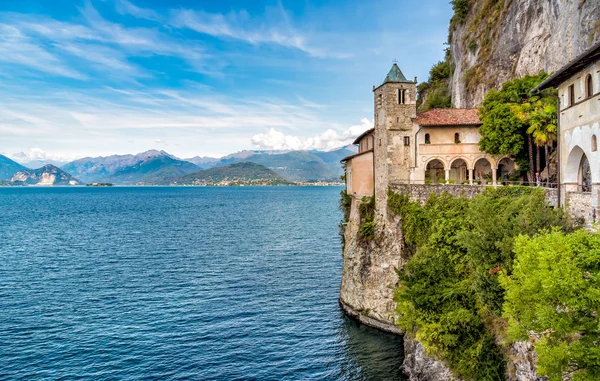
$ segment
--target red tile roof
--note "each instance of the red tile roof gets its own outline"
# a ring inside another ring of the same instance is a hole
[[[478,116],[478,109],[457,109],[445,108],[443,109],[432,109],[423,113],[419,113],[414,121],[417,124],[423,126],[438,126],[461,125],[480,125],[482,124]]]

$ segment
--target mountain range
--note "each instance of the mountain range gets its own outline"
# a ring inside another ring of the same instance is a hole
[[[259,181],[271,179],[275,182],[311,182],[322,181],[331,182],[338,181],[343,171],[340,163],[341,159],[356,152],[355,146],[348,146],[332,151],[242,151],[219,158],[203,157],[198,156],[186,159],[180,159],[164,151],[152,150],[134,155],[116,155],[100,157],[88,157],[75,160],[64,165],[59,169],[72,178],[66,182],[89,183],[96,182],[129,185],[153,185],[227,182],[237,178],[245,182],[253,180]],[[16,173],[28,170],[22,165],[0,154],[0,181],[11,181]],[[47,173],[45,179],[55,178],[62,185],[67,177],[57,172],[54,165],[47,165],[35,171],[29,170],[29,175],[41,180],[43,173]],[[239,176],[245,169],[251,176]],[[223,169],[213,172],[201,172],[217,168]],[[265,169],[273,172],[278,178],[268,174]],[[253,163],[263,167],[249,166],[247,163]],[[232,164],[246,163],[241,166],[232,166]],[[32,182],[22,182],[28,185]]]
[[[184,185],[290,185],[291,183],[272,170],[256,163],[248,162],[241,162],[199,171],[185,176],[180,179],[176,180],[177,184]]]

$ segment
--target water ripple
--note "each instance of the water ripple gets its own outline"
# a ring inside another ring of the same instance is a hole
[[[362,326],[344,316],[337,305],[341,268],[340,246],[336,228],[341,215],[337,208],[339,188],[114,188],[0,188],[0,325],[0,379],[43,379],[288,380],[401,380],[402,340]]]

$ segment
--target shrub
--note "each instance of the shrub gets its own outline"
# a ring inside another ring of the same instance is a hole
[[[360,217],[361,221],[359,229],[359,237],[363,240],[370,240],[374,239],[375,231],[374,219],[375,203],[375,199],[373,195],[369,197],[363,197],[363,198],[359,207]]]
[[[568,235],[556,230],[532,238],[525,236],[518,237],[515,244],[516,257],[512,274],[504,272],[500,279],[506,291],[506,302],[504,306],[504,315],[508,320],[509,325],[508,332],[510,337],[515,340],[533,339],[538,358],[538,374],[550,376],[550,380],[561,380],[568,375],[574,380],[600,380],[600,348],[598,341],[600,330],[598,311],[600,304],[600,236],[590,234],[582,230]]]
[[[451,2],[454,13],[453,19],[457,20],[459,23],[463,23],[466,21],[470,8],[469,0],[452,0]]]
[[[421,342],[429,354],[445,361],[456,376],[466,380],[501,380],[505,378],[506,350],[500,344],[506,336],[501,315],[504,291],[498,280],[500,270],[510,274],[512,270],[514,241],[519,234],[534,235],[540,230],[556,226],[569,230],[567,221],[561,209],[554,209],[546,204],[543,190],[529,187],[488,188],[480,195],[471,200],[446,194],[431,196],[423,206],[410,200],[407,196],[389,192],[389,211],[401,215],[403,235],[407,249],[407,261],[399,273],[399,285],[395,294],[398,317],[397,321],[401,328]]]

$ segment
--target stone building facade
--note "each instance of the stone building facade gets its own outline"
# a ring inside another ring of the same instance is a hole
[[[359,137],[354,143],[359,145],[359,153],[344,159],[348,194],[357,198],[375,194],[377,211],[383,219],[386,213],[387,191],[390,186],[396,184],[486,184],[495,185],[499,179],[506,180],[515,169],[515,165],[510,157],[493,157],[481,151],[478,145],[480,138],[478,129],[481,124],[476,109],[436,109],[418,114],[416,108],[416,81],[407,80],[397,64],[393,64],[383,83],[374,89],[374,128]]]
[[[359,136],[353,143],[358,146],[358,153],[347,157],[342,160],[346,168],[345,172],[347,193],[353,197],[360,199],[360,198],[373,195],[374,189],[374,159],[373,155],[374,149],[374,129],[370,129]]]
[[[558,89],[559,117],[558,143],[559,159],[560,197],[561,206],[567,205],[568,209],[574,216],[583,218],[588,222],[597,221],[600,210],[600,154],[598,150],[598,139],[600,135],[600,43],[597,43],[587,51],[564,66],[542,83],[534,90],[541,91],[550,87]]]

